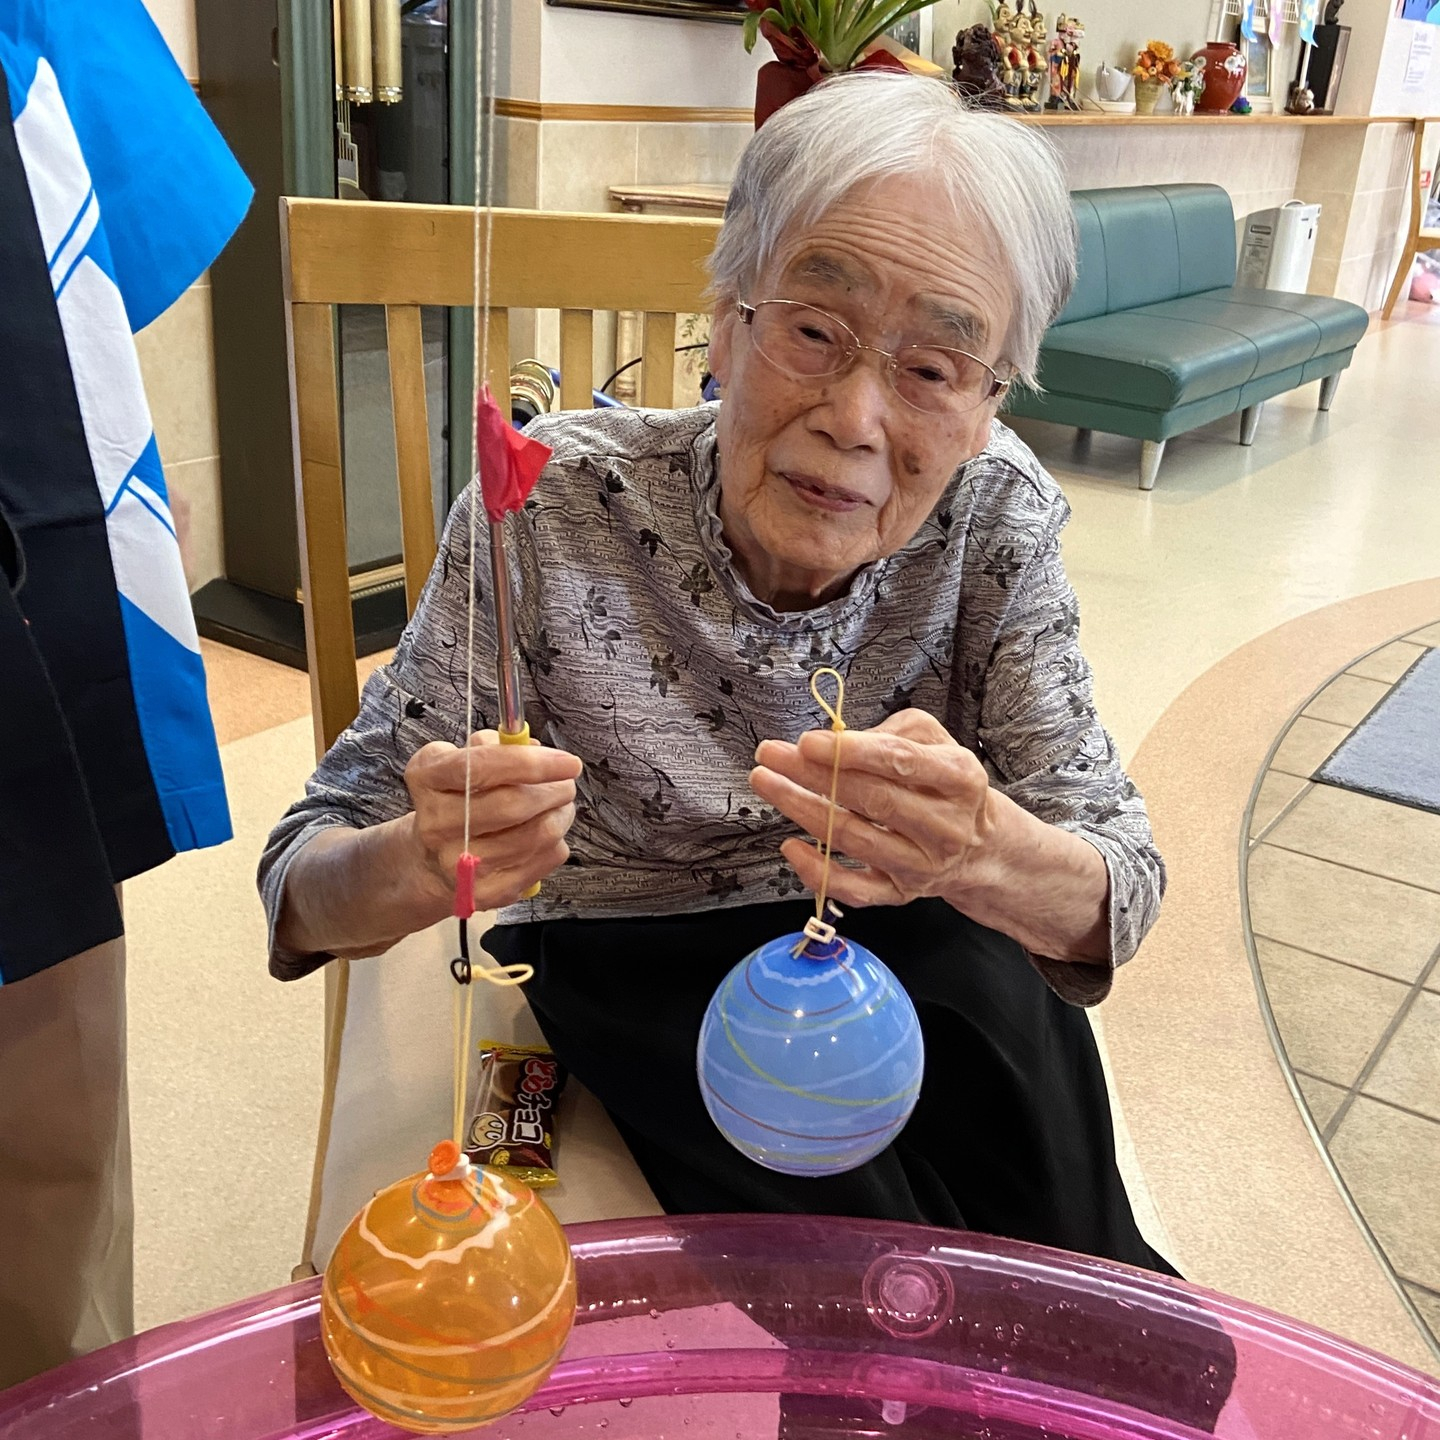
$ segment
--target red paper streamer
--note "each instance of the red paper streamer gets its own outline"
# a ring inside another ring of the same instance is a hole
[[[553,453],[550,447],[521,435],[503,414],[487,386],[481,388],[476,406],[478,472],[484,506],[492,524],[501,521],[505,515],[521,508]]]

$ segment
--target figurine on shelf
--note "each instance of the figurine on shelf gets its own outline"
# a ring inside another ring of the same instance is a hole
[[[1175,114],[1185,116],[1193,115],[1196,99],[1205,87],[1204,73],[1206,62],[1205,56],[1198,56],[1190,61],[1179,63],[1176,75],[1169,82]]]
[[[1000,74],[1003,55],[989,26],[979,23],[959,32],[952,50],[954,65],[952,73],[957,90],[975,107],[986,109],[1004,109],[1006,105],[1006,90]]]
[[[1029,109],[1028,99],[1030,82],[1029,56],[1032,50],[1030,22],[1022,6],[1017,8],[1010,33],[1015,57],[1016,77],[1014,93],[1016,108],[1023,112]]]
[[[1001,74],[1007,107],[1018,110],[1023,108],[1022,96],[1024,83],[1024,56],[1018,40],[1017,29],[1019,18],[1015,9],[1005,0],[998,0],[993,9],[993,35],[1001,60]]]
[[[1315,99],[1313,91],[1302,78],[1292,84],[1285,109],[1288,114],[1299,116],[1310,115],[1315,111]]]
[[[1048,28],[1046,16],[1037,8],[1036,0],[1029,0],[1029,12],[1026,43],[1024,55],[1026,79],[1023,93],[1024,107],[1027,111],[1038,112],[1041,108],[1041,95],[1047,71],[1045,51]]]
[[[1030,0],[1032,15],[1025,14],[1024,0],[1014,8],[1005,0],[994,4],[994,37],[1001,59],[1006,106],[1011,110],[1023,113],[1038,111],[1040,106],[1038,93],[1045,73],[1045,63],[1034,42],[1037,28],[1043,46],[1045,19]]]
[[[1082,22],[1075,17],[1062,14],[1057,18],[1057,32],[1049,46],[1050,90],[1047,107],[1052,110],[1076,110],[1080,108],[1078,93],[1080,70],[1080,56],[1079,45],[1085,34]]]

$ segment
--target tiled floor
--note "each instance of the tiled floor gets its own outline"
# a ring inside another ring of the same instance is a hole
[[[1440,1342],[1440,921],[1440,815],[1311,781],[1314,771],[1429,646],[1440,647],[1440,624],[1434,624],[1366,655],[1320,690],[1284,735],[1254,796],[1247,861],[1248,914],[1259,972],[1281,1042],[1315,1126],[1350,1195],[1423,1320]]]

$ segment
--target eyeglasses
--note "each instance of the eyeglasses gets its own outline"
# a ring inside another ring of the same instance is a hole
[[[927,412],[965,412],[988,400],[1006,395],[1012,380],[1000,378],[990,365],[969,353],[948,347],[909,345],[893,353],[862,344],[848,326],[834,316],[805,303],[786,300],[768,300],[755,305],[736,303],[740,319],[751,328],[755,347],[766,360],[783,373],[797,379],[821,379],[847,372],[860,352],[867,350],[884,358],[888,380],[900,398],[915,409]]]

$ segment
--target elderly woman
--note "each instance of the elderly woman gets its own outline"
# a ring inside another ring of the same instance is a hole
[[[995,415],[1011,382],[1033,377],[1041,334],[1065,303],[1076,270],[1071,212],[1057,161],[1036,131],[965,108],[945,85],[877,73],[832,80],[772,118],[745,150],[713,261],[715,406],[665,413],[617,410],[543,418],[530,428],[555,454],[512,534],[526,714],[541,745],[502,748],[490,729],[467,737],[464,650],[472,486],[454,508],[428,588],[392,662],[367,682],[362,709],[273,834],[260,867],[277,976],[298,977],[335,956],[369,956],[450,913],[464,811],[465,744],[473,747],[470,821],[477,906],[501,911],[485,943],[498,960],[535,966],[527,998],[556,1055],[604,1102],[658,1198],[669,1211],[805,1211],[960,1225],[1165,1269],[1138,1232],[1118,1173],[1102,1069],[1082,1006],[1100,1001],[1156,916],[1165,877],[1142,804],[1097,717],[1057,538],[1069,512],[1057,484]],[[755,945],[802,926],[818,881],[833,750],[806,683],[825,664],[847,676],[836,845],[851,862],[831,876],[847,935],[883,956],[914,998],[926,1039],[927,1071],[916,1111],[895,1144],[858,1170],[829,1178],[788,1178],[742,1159],[707,1120],[694,1070],[705,1005],[725,972]],[[474,696],[482,727],[497,717],[488,674]]]

